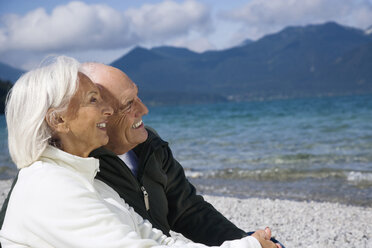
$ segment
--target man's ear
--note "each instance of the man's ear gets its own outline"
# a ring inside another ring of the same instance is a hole
[[[67,133],[69,130],[68,123],[67,125],[66,119],[64,116],[57,112],[56,112],[54,108],[50,108],[47,113],[45,119],[49,126],[54,132],[59,133]]]

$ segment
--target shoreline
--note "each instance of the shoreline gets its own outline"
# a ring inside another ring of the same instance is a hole
[[[239,198],[222,196],[202,195],[209,202],[227,218],[240,228],[246,231],[253,231],[257,229],[262,229],[268,226],[272,229],[273,235],[288,248],[300,247],[304,246],[310,248],[322,248],[351,247],[365,248],[372,247],[372,229],[370,225],[372,222],[372,208],[359,206],[347,205],[338,203],[307,201],[303,201],[256,198]],[[1,206],[7,195],[13,180],[0,180],[0,200]],[[180,235],[172,234],[178,237]]]
[[[324,202],[337,203],[345,205],[367,207],[372,207],[372,194],[371,187],[360,188],[344,182],[338,181],[323,180],[313,181],[294,180],[284,181],[279,180],[275,181],[235,179],[208,178],[204,179],[189,178],[189,180],[196,188],[199,193],[203,195],[224,196],[230,196],[235,198],[244,199],[254,198],[275,200],[275,199],[295,201],[306,202],[314,201],[320,203]]]

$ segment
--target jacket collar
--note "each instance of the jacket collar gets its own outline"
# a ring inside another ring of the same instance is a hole
[[[96,175],[99,170],[99,160],[90,157],[86,158],[80,157],[63,151],[55,147],[48,145],[40,157],[41,161],[47,162],[51,162],[65,168],[71,169],[77,172],[92,182]]]

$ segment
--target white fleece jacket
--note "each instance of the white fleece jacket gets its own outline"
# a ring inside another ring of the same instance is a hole
[[[172,247],[201,248],[206,246],[194,243],[187,243],[167,237],[159,230],[152,228],[151,224],[140,216],[127,204],[119,196],[114,190],[104,183],[94,178],[99,168],[99,161],[94,158],[83,158],[66,153],[56,148],[49,146],[44,152],[39,160],[27,168],[21,169],[18,180],[11,195],[3,226],[0,235],[0,240],[3,248],[18,248],[22,247],[45,248],[113,248]],[[247,237],[242,239],[223,243],[221,247],[235,247],[262,248],[259,243],[254,237]]]

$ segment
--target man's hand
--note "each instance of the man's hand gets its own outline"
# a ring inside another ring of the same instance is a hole
[[[271,241],[270,240],[271,236],[271,232],[270,228],[266,227],[265,230],[258,230],[254,233],[251,235],[258,240],[262,247],[263,248],[282,248],[280,244],[276,243],[276,244]]]

